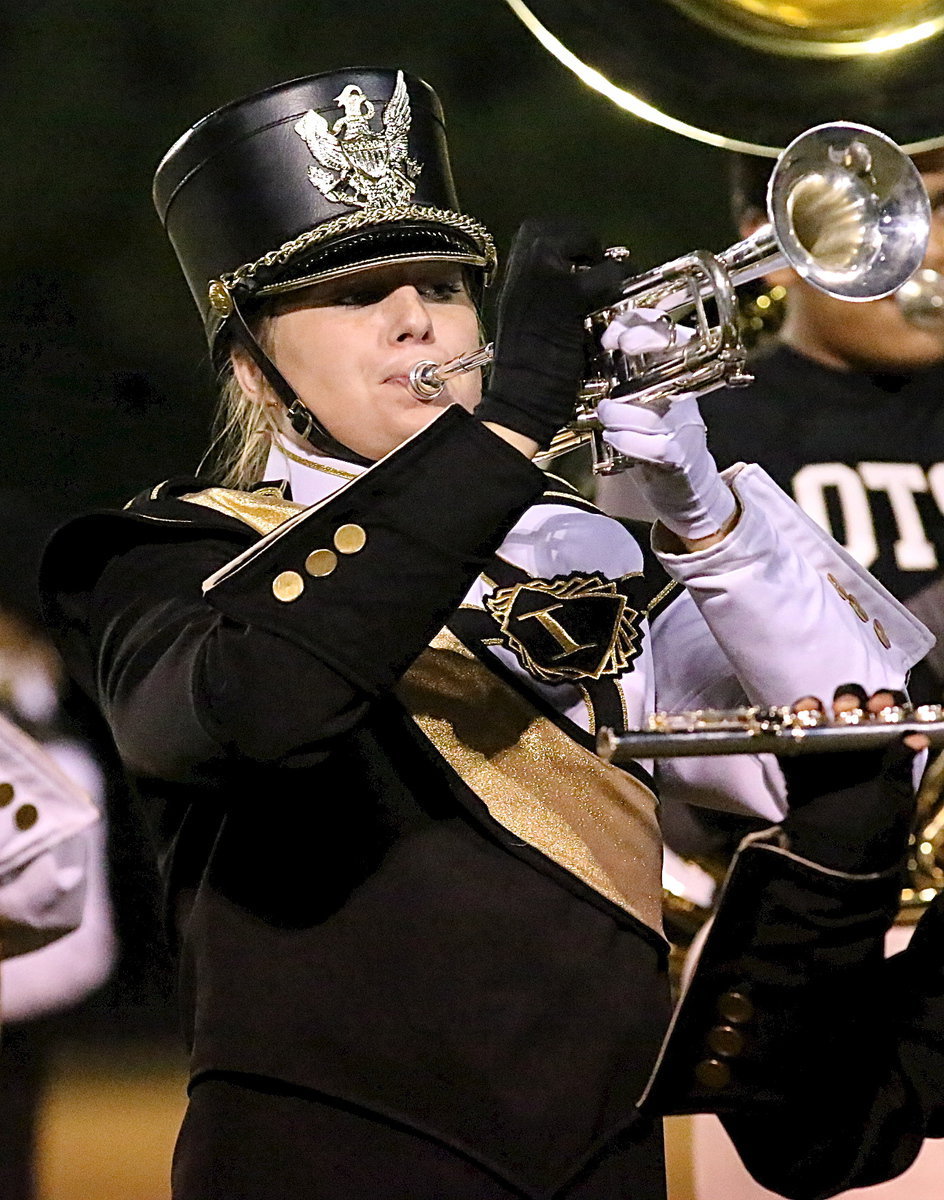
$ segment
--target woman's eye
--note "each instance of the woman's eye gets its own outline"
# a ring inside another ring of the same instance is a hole
[[[431,284],[424,288],[420,289],[420,293],[425,298],[434,301],[446,301],[463,293],[463,284],[459,282],[445,282],[443,283]]]
[[[335,303],[341,306],[361,307],[376,303],[382,297],[380,292],[368,290],[345,292],[336,298]]]
[[[380,302],[392,289],[376,287],[356,289],[340,292],[329,302],[335,305],[346,307],[366,307]],[[464,284],[460,281],[452,281],[424,284],[415,284],[418,295],[426,302],[435,303],[449,302],[464,293]]]

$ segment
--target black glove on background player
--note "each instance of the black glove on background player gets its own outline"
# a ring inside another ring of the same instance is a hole
[[[513,242],[499,298],[493,369],[486,392],[476,411],[476,417],[510,428],[545,447],[573,415],[576,396],[584,371],[584,315],[618,296],[619,284],[629,273],[626,263],[604,258],[599,241],[578,226],[565,223],[528,220],[519,229]]]
[[[781,827],[788,835],[792,852],[829,868],[855,874],[880,872],[894,868],[904,857],[915,810],[912,770],[914,752],[900,743],[886,750],[828,753],[779,760],[787,781],[791,810]]]

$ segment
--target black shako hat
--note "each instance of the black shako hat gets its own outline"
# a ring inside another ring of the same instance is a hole
[[[439,99],[426,83],[399,70],[352,68],[292,80],[224,106],[197,123],[172,146],[156,170],[153,199],[201,313],[212,349],[236,302],[244,310],[265,297],[380,264],[446,259],[481,269],[486,279],[496,265],[494,243],[483,225],[458,211]]]

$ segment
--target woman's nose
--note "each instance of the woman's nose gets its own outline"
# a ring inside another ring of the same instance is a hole
[[[384,302],[390,322],[390,336],[392,341],[403,342],[412,340],[421,341],[430,341],[433,334],[433,323],[429,308],[415,287],[411,285],[404,285],[389,293]]]

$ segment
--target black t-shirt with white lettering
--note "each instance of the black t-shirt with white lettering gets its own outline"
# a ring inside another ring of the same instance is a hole
[[[936,633],[944,642],[944,364],[903,376],[869,374],[828,369],[780,345],[750,363],[756,382],[745,389],[719,391],[702,400],[702,409],[709,431],[709,444],[720,468],[738,461],[757,462],[816,520],[928,624],[938,612]],[[937,675],[944,678],[944,653],[929,656]]]

